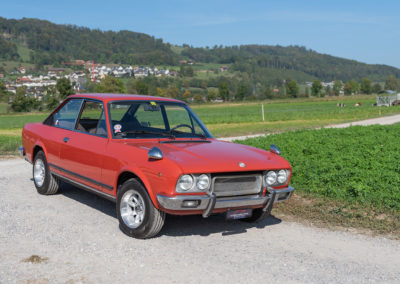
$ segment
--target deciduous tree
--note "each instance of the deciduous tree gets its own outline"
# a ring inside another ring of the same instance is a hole
[[[390,75],[386,80],[385,85],[385,89],[388,90],[392,90],[396,91],[400,89],[400,84],[399,79],[392,75]]]
[[[312,95],[318,97],[320,96],[321,91],[323,87],[320,81],[318,80],[314,80],[312,84],[311,91]]]
[[[335,96],[339,96],[342,86],[342,82],[340,81],[335,81],[333,87],[333,91],[335,95]]]
[[[373,93],[372,92],[372,84],[371,80],[367,78],[363,78],[361,82],[361,86],[360,88],[362,93],[369,94]]]
[[[382,91],[382,87],[380,83],[375,83],[372,88],[373,92],[374,93],[378,94],[379,93]]]
[[[95,92],[102,93],[125,93],[125,88],[123,82],[119,79],[112,76],[105,76],[105,77],[95,88]]]
[[[69,79],[65,78],[61,78],[57,80],[56,86],[57,90],[59,93],[61,98],[63,99],[69,96],[70,95],[74,94],[74,91],[70,82]]]
[[[299,89],[299,87],[296,81],[294,80],[290,80],[287,84],[286,86],[287,90],[287,94],[291,95],[290,96],[295,98],[298,97]]]
[[[218,92],[219,98],[220,96],[222,100],[227,101],[231,98],[230,97],[229,86],[227,82],[221,82],[219,86]]]

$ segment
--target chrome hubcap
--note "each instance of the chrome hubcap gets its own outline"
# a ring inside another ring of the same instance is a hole
[[[45,177],[45,168],[44,163],[41,159],[37,159],[35,162],[34,166],[34,170],[33,177],[34,175],[34,180],[37,186],[40,187],[43,185]]]
[[[135,190],[129,190],[125,192],[121,199],[120,212],[123,222],[130,228],[135,229],[141,225],[144,219],[145,213],[145,204],[143,199],[141,195]]]

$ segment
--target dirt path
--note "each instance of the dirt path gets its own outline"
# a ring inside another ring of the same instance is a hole
[[[31,180],[31,165],[21,159],[0,161],[0,283],[119,283],[126,280],[132,283],[222,283],[227,281],[237,283],[398,283],[400,278],[400,242],[378,237],[372,237],[309,227],[296,223],[283,221],[273,216],[258,225],[251,225],[241,222],[227,222],[221,214],[205,219],[199,216],[174,217],[169,215],[159,237],[148,240],[137,240],[126,237],[118,228],[114,204],[71,186],[63,186],[61,193],[53,196],[38,196]],[[41,263],[29,262],[37,260]],[[30,257],[36,255],[42,258]]]
[[[370,119],[352,122],[326,126],[323,128],[344,128],[357,125],[363,126],[376,125],[376,124],[381,125],[388,125],[398,123],[400,122],[400,115],[395,115],[391,116],[388,116]],[[266,135],[264,134],[254,134],[252,135],[248,135],[232,137],[228,137],[218,138],[219,140],[228,141],[240,140],[244,140],[248,138],[260,137]]]

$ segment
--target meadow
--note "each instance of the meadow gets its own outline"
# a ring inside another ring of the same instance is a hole
[[[375,96],[355,96],[345,97],[312,98],[297,99],[271,100],[260,102],[232,103],[194,104],[191,107],[205,124],[212,134],[216,137],[224,137],[260,133],[272,133],[283,132],[293,130],[317,128],[332,124],[365,119],[380,116],[400,113],[400,107],[386,107],[380,108],[372,106],[375,101]],[[16,148],[12,148],[17,144],[19,138],[20,132],[25,123],[43,121],[49,113],[12,113],[0,115],[0,134],[3,140],[7,138],[7,146],[2,146],[1,153],[6,154],[15,153]],[[336,106],[338,102],[345,103],[346,107],[340,108]],[[9,130],[17,130],[18,135],[10,135]],[[261,105],[264,105],[264,122],[262,118]],[[362,107],[356,107],[353,105],[358,102],[362,102]]]

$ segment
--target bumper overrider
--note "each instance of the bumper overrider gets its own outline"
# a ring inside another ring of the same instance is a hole
[[[281,202],[289,199],[295,188],[289,186],[288,187],[277,189],[268,188],[266,196],[254,196],[248,197],[238,196],[227,198],[219,198],[213,193],[206,195],[179,195],[172,197],[165,196],[160,194],[157,195],[158,202],[162,208],[175,211],[186,211],[190,210],[203,211],[203,217],[208,217],[212,213],[214,209],[225,209],[250,206],[262,206],[264,211],[270,211],[275,202]]]

